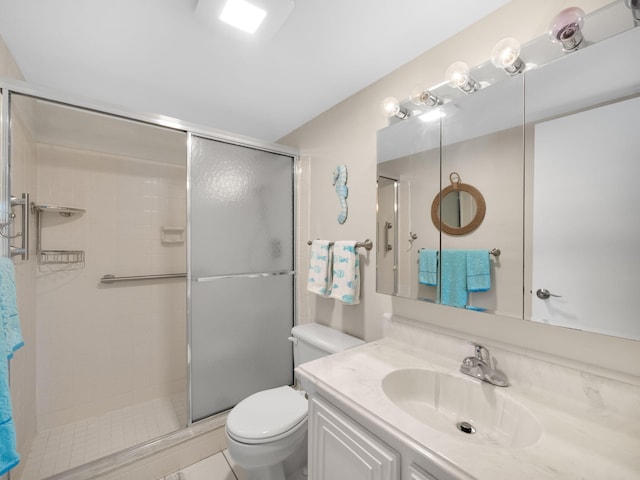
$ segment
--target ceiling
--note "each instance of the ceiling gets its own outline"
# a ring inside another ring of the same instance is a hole
[[[142,113],[156,113],[238,134],[274,141],[500,7],[510,0],[295,0],[295,7],[281,30],[271,39],[258,43],[223,26],[202,22],[195,14],[196,0],[0,0],[0,32],[28,82]]]

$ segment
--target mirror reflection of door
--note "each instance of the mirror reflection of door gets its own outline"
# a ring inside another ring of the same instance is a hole
[[[396,179],[380,176],[378,178],[378,209],[377,244],[378,248],[377,257],[377,291],[382,293],[393,294],[397,294],[397,227],[398,223],[397,214],[397,188],[398,182]]]

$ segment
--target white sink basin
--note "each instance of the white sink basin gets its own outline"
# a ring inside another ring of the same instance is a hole
[[[501,447],[522,448],[532,445],[540,439],[541,430],[539,422],[529,410],[509,397],[505,389],[472,379],[463,378],[424,369],[402,369],[389,374],[382,380],[382,387],[385,394],[394,404],[417,420],[444,433],[450,434],[471,442]],[[475,429],[475,433],[464,433],[471,428]],[[467,422],[459,427],[462,422]]]

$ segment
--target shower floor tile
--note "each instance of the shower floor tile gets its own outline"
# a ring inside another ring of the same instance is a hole
[[[165,434],[174,431],[186,425],[185,395],[176,395],[172,397],[156,399],[110,412],[98,417],[93,417],[37,433],[22,474],[18,480],[39,480]]]

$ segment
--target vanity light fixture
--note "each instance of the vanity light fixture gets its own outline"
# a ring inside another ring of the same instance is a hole
[[[634,20],[636,25],[640,25],[640,0],[626,0],[626,6],[631,9],[633,14]]]
[[[446,78],[450,85],[457,88],[466,94],[471,94],[480,88],[480,84],[469,75],[469,68],[467,64],[463,62],[455,62],[449,66],[446,72]]]
[[[553,19],[549,27],[548,33],[552,41],[561,44],[564,52],[569,52],[577,50],[583,44],[584,38],[582,32],[584,21],[585,12],[578,7],[570,7],[559,12]]]
[[[497,43],[492,50],[491,60],[494,66],[504,69],[509,75],[515,75],[524,71],[526,65],[519,55],[521,50],[520,43],[515,38],[505,38]]]
[[[430,107],[434,107],[442,104],[442,100],[437,96],[430,91],[423,85],[417,85],[411,92],[410,99],[414,104],[419,105],[424,105]]]
[[[398,99],[394,97],[386,97],[383,101],[381,105],[381,109],[383,114],[387,117],[395,117],[401,119],[406,119],[409,115],[408,111],[400,106]]]

